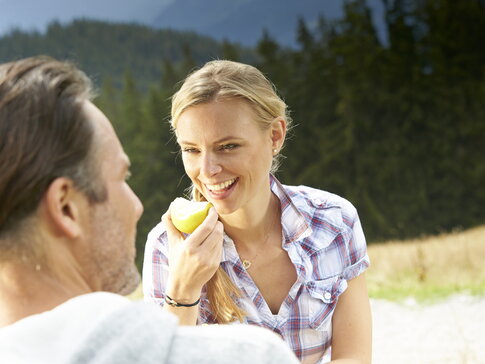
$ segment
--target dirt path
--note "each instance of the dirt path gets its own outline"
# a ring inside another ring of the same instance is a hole
[[[485,297],[480,298],[458,295],[445,301],[431,305],[420,305],[410,300],[403,304],[399,304],[381,300],[371,300],[374,326],[373,331],[373,364],[397,364],[401,363],[426,364],[438,363],[469,364],[485,364]]]

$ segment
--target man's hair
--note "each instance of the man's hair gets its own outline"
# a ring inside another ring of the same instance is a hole
[[[85,74],[69,62],[61,62],[45,56],[24,59],[0,65],[0,254],[20,247],[2,246],[4,238],[11,233],[15,233],[21,222],[31,215],[37,208],[47,188],[57,177],[66,177],[71,179],[76,187],[86,195],[91,203],[100,202],[106,199],[106,192],[98,173],[98,167],[93,157],[95,153],[94,126],[87,118],[82,109],[84,102],[92,100],[93,96],[91,82]]]

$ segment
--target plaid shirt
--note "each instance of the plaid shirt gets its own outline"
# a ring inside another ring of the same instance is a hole
[[[221,265],[236,285],[242,290],[243,296],[238,303],[248,315],[244,322],[268,328],[277,333],[288,343],[299,359],[308,362],[323,362],[330,359],[330,348],[332,337],[332,317],[339,295],[343,293],[347,287],[347,281],[361,274],[369,265],[365,239],[356,210],[351,203],[334,194],[304,186],[283,186],[271,175],[271,189],[281,202],[283,234],[282,248],[287,252],[296,270],[297,278],[276,315],[271,312],[254,282],[244,268],[231,238],[225,235]],[[146,247],[143,274],[143,283],[145,299],[163,305],[164,291],[168,276],[168,244],[165,230],[161,222],[149,233]],[[205,292],[202,292],[198,323],[214,323]]]

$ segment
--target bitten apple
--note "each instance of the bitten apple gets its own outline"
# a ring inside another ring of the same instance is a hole
[[[171,207],[171,218],[174,225],[181,232],[189,234],[193,232],[204,220],[207,216],[208,212],[212,206],[212,204],[208,202],[202,202],[190,201],[184,198],[179,197],[174,200]]]

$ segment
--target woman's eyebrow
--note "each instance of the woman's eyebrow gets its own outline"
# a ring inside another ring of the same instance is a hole
[[[243,138],[236,136],[228,136],[224,137],[215,141],[214,140],[214,144],[218,144],[231,140],[231,141],[236,140],[242,140]],[[177,139],[178,144],[191,145],[196,145],[196,143],[195,143],[181,139]]]

